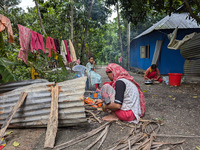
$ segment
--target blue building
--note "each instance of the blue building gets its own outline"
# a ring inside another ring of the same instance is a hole
[[[160,56],[157,62],[157,64],[161,74],[176,73],[183,73],[184,71],[184,63],[185,59],[181,56],[180,51],[181,50],[176,50],[168,49],[167,46],[169,43],[168,34],[173,32],[176,27],[178,27],[178,30],[176,39],[181,40],[184,36],[194,32],[200,33],[200,26],[197,25],[197,22],[189,18],[187,13],[183,13],[181,14],[171,14],[171,16],[167,16],[142,33],[136,37],[131,41],[130,50],[130,61],[131,67],[134,67],[139,68],[145,70],[150,66],[151,66],[153,58],[156,45],[157,41],[159,40],[162,44],[160,47]]]

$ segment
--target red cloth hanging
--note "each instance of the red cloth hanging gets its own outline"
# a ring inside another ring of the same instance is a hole
[[[48,57],[51,57],[51,49],[55,49],[54,50],[55,55],[57,52],[54,42],[53,38],[47,36],[46,41],[46,48],[50,49],[49,50],[49,54]]]
[[[21,47],[19,52],[18,57],[22,59],[27,65],[28,63],[28,51],[30,50],[31,40],[31,31],[30,29],[18,24],[19,34],[19,39]]]
[[[66,40],[64,40],[65,45],[67,53],[66,58],[68,63],[72,62],[69,51],[68,46]]]
[[[45,51],[43,37],[42,35],[38,33],[31,30],[31,52],[33,52],[33,50],[36,50],[41,49],[45,54]]]

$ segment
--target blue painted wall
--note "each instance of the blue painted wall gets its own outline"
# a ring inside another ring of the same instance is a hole
[[[157,31],[157,30],[152,32],[137,39],[131,41],[130,55],[131,67],[135,67],[140,68],[146,70],[151,64],[156,44],[156,41],[159,40],[165,39],[163,45],[162,44],[161,54],[158,63],[158,67],[160,71],[161,74],[176,73],[183,73],[183,68],[185,59],[181,56],[180,51],[181,50],[172,50],[167,48],[168,43],[169,45],[169,40],[167,36],[167,34],[171,33],[174,31],[171,29],[167,30],[161,30]],[[177,38],[175,39],[181,39],[186,35],[195,32],[200,32],[200,29],[178,29]],[[148,58],[140,58],[140,46],[147,46],[145,45],[150,45],[150,57]]]

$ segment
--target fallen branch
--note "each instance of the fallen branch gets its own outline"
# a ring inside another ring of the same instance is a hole
[[[146,138],[146,140],[135,148],[132,150],[144,149],[142,148],[146,147],[147,143],[151,140],[148,138]]]
[[[108,132],[108,128],[106,128],[106,131],[103,137],[102,138],[102,139],[97,149],[100,149],[101,146],[105,140],[107,136]]]
[[[22,105],[24,101],[27,96],[27,93],[26,92],[22,92],[19,98],[19,99],[9,114],[7,118],[3,124],[0,131],[0,138],[1,140],[4,134],[12,119],[15,114],[20,106]]]
[[[173,142],[153,142],[152,145],[161,145],[159,144],[166,145],[174,145],[181,144],[185,142],[185,140],[181,140],[183,141]]]
[[[131,142],[131,146],[140,141],[145,137],[143,133],[138,133],[140,134],[136,134],[135,136],[129,138],[130,142]],[[124,144],[122,144],[115,148],[115,150],[123,150],[128,149],[128,144],[127,146],[128,141]]]
[[[150,148],[153,148],[155,150],[159,150],[161,146],[164,146],[161,144],[159,145],[154,145]]]
[[[90,137],[91,137],[102,130],[103,129],[109,124],[111,123],[109,122],[106,123],[102,125],[98,128],[91,131],[76,138],[64,143],[57,146],[56,145],[54,149],[58,150],[63,149],[75,144],[80,142],[84,140],[89,138]]]
[[[133,129],[135,128],[131,129],[130,133],[126,136],[125,136],[117,142],[114,144],[112,144],[114,145],[106,149],[113,150],[120,144],[121,144],[125,143],[128,138],[132,135],[135,129]]]
[[[88,150],[92,147],[101,139],[108,129],[109,127],[109,125],[107,125],[100,135],[96,138],[96,140],[89,145],[87,145],[89,146],[84,149],[87,150]]]
[[[194,136],[180,135],[171,135],[161,134],[157,134],[154,136],[161,137],[169,137],[182,138],[200,138],[200,136]]]
[[[153,132],[150,137],[150,139],[147,149],[148,150],[152,149],[151,148],[151,146],[153,142],[155,135]]]
[[[100,119],[98,119],[94,113],[88,110],[85,110],[85,112],[87,112],[91,114],[98,122],[99,123],[101,124],[102,123]]]
[[[116,123],[120,125],[122,124],[128,127],[134,128],[135,126],[136,125],[132,125],[129,123],[125,123],[119,120],[116,122]]]
[[[140,122],[145,122],[143,123],[147,122],[154,123],[158,123],[162,125],[165,123],[161,120],[145,120],[140,118],[139,121]]]
[[[128,140],[128,144],[129,150],[131,150],[131,145],[130,140]]]

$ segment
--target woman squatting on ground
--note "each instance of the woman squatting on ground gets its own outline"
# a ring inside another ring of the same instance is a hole
[[[101,119],[108,121],[111,121],[121,119],[119,120],[137,123],[139,122],[139,118],[143,116],[145,112],[145,104],[144,95],[140,89],[140,86],[136,82],[133,77],[129,75],[129,74],[125,69],[118,65],[113,63],[110,63],[106,68],[106,72],[111,82],[104,83],[104,85],[102,86],[100,94],[101,94],[101,101],[100,99],[96,101],[96,104],[100,103],[104,103],[103,104],[102,108],[104,112],[111,111],[111,115],[105,116]]]

